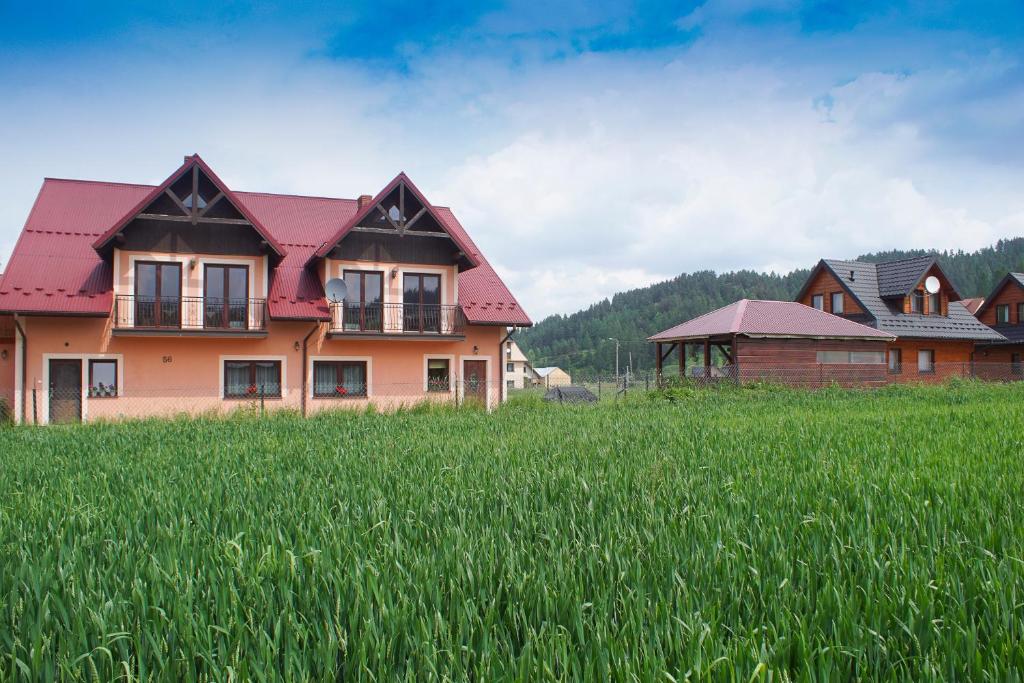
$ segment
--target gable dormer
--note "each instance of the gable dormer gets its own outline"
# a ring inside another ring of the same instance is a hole
[[[401,173],[376,196],[361,198],[355,216],[316,252],[315,257],[347,261],[395,262],[450,266],[455,264],[463,270],[472,268],[480,263],[475,250],[461,231],[450,227],[405,174]]]
[[[127,251],[177,253],[197,253],[254,256],[268,255],[276,260],[284,255],[284,249],[234,195],[197,154],[186,158],[181,166],[94,242],[93,246],[101,255],[108,256],[115,247]]]
[[[936,261],[933,259],[921,270],[905,272],[903,282],[897,287],[884,291],[883,297],[895,303],[906,314],[949,316],[949,302],[959,301],[962,297]],[[937,284],[937,291],[929,291],[929,284]],[[880,272],[880,280],[883,276],[881,268],[889,264],[879,264]]]

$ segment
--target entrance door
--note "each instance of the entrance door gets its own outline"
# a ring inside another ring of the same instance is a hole
[[[82,361],[77,359],[54,359],[49,361],[49,422],[54,423],[76,423],[81,421],[82,399],[82,386],[81,382],[82,372]]]
[[[487,393],[487,384],[486,361],[478,360],[463,360],[463,395],[466,403],[477,403],[481,405],[486,405]]]

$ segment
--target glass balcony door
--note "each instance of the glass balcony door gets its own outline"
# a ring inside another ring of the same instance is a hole
[[[248,288],[249,270],[247,265],[211,265],[205,266],[204,279],[204,327],[224,329],[246,329],[248,325],[248,311],[249,295]]]
[[[383,271],[366,271],[344,270],[343,276],[347,289],[347,296],[343,305],[343,328],[348,331],[368,331],[381,332],[383,328]]]
[[[403,280],[403,330],[407,332],[414,331],[439,333],[441,329],[441,277],[437,274],[405,273]]]
[[[160,262],[137,262],[135,268],[135,300],[134,323],[135,327],[181,327],[181,288],[182,272],[180,263]]]

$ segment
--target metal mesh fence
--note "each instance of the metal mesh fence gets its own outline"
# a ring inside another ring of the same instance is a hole
[[[494,409],[504,400],[543,400],[554,403],[588,403],[614,401],[667,387],[724,388],[763,383],[810,389],[834,387],[871,389],[899,383],[939,383],[955,379],[995,382],[1024,381],[1024,370],[1019,363],[937,363],[927,367],[897,367],[869,364],[760,364],[688,368],[687,374],[643,372],[611,376],[576,376],[570,384],[540,384],[518,389],[496,381],[476,381],[454,377],[446,382],[387,383],[314,385],[305,387],[255,383],[225,388],[224,384],[163,387],[129,385],[63,390],[38,386],[27,391],[22,409],[25,423],[34,424],[179,416],[226,415],[240,411],[264,415],[287,409],[308,416],[328,410],[395,410],[433,407]],[[13,391],[0,392],[0,421],[8,415],[18,418]]]
[[[238,412],[263,415],[285,410],[310,416],[328,410],[367,410],[392,411],[406,409],[442,407],[476,409],[494,408],[503,399],[501,383],[469,380],[463,381],[454,378],[449,383],[377,383],[366,385],[348,383],[307,386],[304,399],[302,387],[281,386],[276,384],[256,384],[226,388],[222,385],[195,385],[168,387],[150,387],[134,386],[75,389],[35,388],[27,393],[24,409],[26,424],[39,424],[107,420],[114,421],[152,417],[171,418],[182,416],[228,415]]]

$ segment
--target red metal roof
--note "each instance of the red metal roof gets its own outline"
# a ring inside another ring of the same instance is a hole
[[[147,205],[155,186],[46,178],[0,282],[0,311],[21,313],[105,316],[111,314],[113,274],[109,265],[94,248],[118,221]],[[273,319],[328,319],[328,307],[318,275],[309,263],[319,249],[356,215],[356,200],[261,193],[233,192],[230,198],[255,226],[259,224],[285,256],[270,272],[268,310]],[[455,242],[480,265],[459,274],[459,299],[470,324],[529,326],[531,321],[451,212],[444,207],[432,207],[436,217],[452,235]]]
[[[893,335],[829,313],[812,308],[797,302],[742,299],[729,305],[710,312],[649,337],[648,341],[672,341],[738,334],[753,337],[830,338],[855,339],[895,339]]]
[[[985,297],[975,297],[969,298],[961,299],[960,303],[972,314],[976,314],[979,309],[985,301]]]

